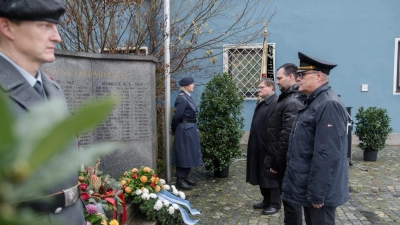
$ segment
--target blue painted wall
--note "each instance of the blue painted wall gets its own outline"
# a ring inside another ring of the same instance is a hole
[[[276,0],[276,13],[273,17],[268,27],[269,35],[269,42],[275,43],[276,49],[276,67],[288,62],[292,62],[298,65],[298,51],[339,65],[330,72],[330,83],[333,88],[342,98],[346,106],[353,107],[352,112],[353,117],[360,106],[375,106],[387,109],[392,120],[393,133],[400,133],[400,95],[393,95],[394,59],[395,38],[400,38],[400,0],[338,0],[332,1],[310,0]],[[245,131],[249,130],[256,101],[247,100],[243,103],[244,107],[243,114],[246,120],[245,125]],[[215,73],[222,73],[222,57],[219,57]],[[201,92],[203,88],[199,87],[194,94],[196,101],[200,101]],[[361,92],[361,84],[369,84],[369,92]],[[221,43],[221,48],[216,50],[222,51],[222,45],[231,43]],[[171,99],[171,105],[175,100],[174,94]],[[258,42],[262,43],[262,33]]]

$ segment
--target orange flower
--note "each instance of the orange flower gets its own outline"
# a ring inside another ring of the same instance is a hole
[[[142,183],[146,183],[148,179],[147,178],[146,176],[141,176],[140,180]]]
[[[145,173],[148,173],[152,170],[148,167],[144,167],[143,170]]]
[[[125,193],[130,194],[132,192],[132,188],[131,187],[127,187],[124,189]]]
[[[137,168],[133,168],[132,171],[132,173],[137,173],[138,171],[138,169]]]
[[[155,189],[155,192],[159,192],[161,190],[160,186],[156,185],[154,189]]]
[[[122,180],[121,183],[123,185],[125,185],[127,183],[126,180]]]
[[[150,180],[153,184],[155,181],[155,177],[151,177]]]

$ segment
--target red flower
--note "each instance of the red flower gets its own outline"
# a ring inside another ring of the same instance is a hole
[[[136,179],[137,178],[137,174],[132,174],[132,178]]]
[[[87,189],[88,185],[84,183],[81,183],[80,185],[80,189],[83,191],[85,191]]]
[[[155,185],[156,184],[152,183],[150,185],[153,189]]]
[[[84,202],[85,201],[89,199],[89,195],[85,192],[82,192],[81,194],[81,198]]]

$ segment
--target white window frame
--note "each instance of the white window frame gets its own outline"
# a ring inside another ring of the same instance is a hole
[[[400,70],[399,72],[400,66],[400,60],[399,56],[400,52],[399,53],[400,43],[400,38],[395,38],[395,42],[394,61],[394,72],[393,91],[393,95],[400,95]]]
[[[257,81],[259,78],[261,73],[262,51],[263,47],[263,43],[254,43],[256,44],[237,45],[233,44],[229,44],[223,45],[223,70],[224,74],[225,72],[229,74],[230,63],[229,60],[229,51],[232,49],[257,49],[261,50],[261,52],[259,60],[260,63],[258,72],[254,75]],[[268,43],[269,48],[271,45],[273,50],[272,55],[272,69],[271,67],[270,69],[271,65],[267,65],[269,74],[273,73],[273,79],[276,80],[275,53],[275,43]],[[256,93],[257,83],[253,83],[251,88],[248,89],[248,92],[251,92]],[[243,95],[245,100],[256,100],[257,98],[256,96],[252,97],[247,97],[244,92],[240,90],[240,93],[244,94]],[[271,58],[271,55],[267,56]]]

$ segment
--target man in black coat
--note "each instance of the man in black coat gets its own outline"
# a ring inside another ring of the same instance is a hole
[[[55,45],[61,41],[57,28],[60,16],[64,13],[65,9],[61,2],[57,0],[0,0],[0,92],[4,93],[8,98],[9,104],[16,118],[30,111],[35,104],[51,99],[62,99],[65,101],[64,95],[59,85],[49,77],[40,71],[39,68],[43,63],[53,62],[55,59],[54,53]],[[32,221],[32,224],[54,224],[61,221],[76,225],[86,225],[83,213],[84,206],[79,197],[77,174],[69,174],[69,179],[56,183],[47,190],[43,196],[38,196],[33,200],[20,202],[21,204],[32,209],[41,215],[37,221]],[[66,103],[64,108],[68,109]],[[60,168],[62,171],[62,164]]]
[[[261,99],[255,109],[252,121],[248,143],[247,154],[246,177],[246,181],[253,185],[259,185],[261,193],[263,197],[263,201],[259,203],[254,204],[253,208],[258,209],[263,209],[263,214],[268,215],[273,214],[279,211],[281,207],[281,203],[279,186],[279,182],[274,179],[266,178],[263,174],[263,170],[265,162],[265,156],[268,154],[272,154],[275,150],[275,127],[274,120],[270,120],[276,110],[276,102],[278,97],[275,93],[275,85],[273,81],[269,79],[263,79],[258,85],[258,95]]]
[[[329,85],[328,78],[329,72],[337,65],[311,57],[299,52],[300,65],[297,79],[299,86],[299,91],[308,96],[305,102],[305,108],[299,111],[290,135],[287,157],[287,165],[282,186],[282,199],[290,204],[303,206],[305,219],[307,225],[335,225],[335,208],[345,203],[349,198],[347,147],[347,126],[349,117],[342,101]]]
[[[297,115],[298,111],[304,107],[302,100],[304,95],[299,92],[295,74],[297,71],[297,66],[291,63],[287,63],[278,68],[276,77],[277,79],[276,83],[279,87],[281,93],[278,98],[276,115],[274,116],[277,125],[276,132],[276,148],[273,156],[271,156],[272,160],[270,167],[265,167],[270,170],[265,173],[268,178],[271,174],[271,173],[276,175],[281,186],[286,166],[286,156],[288,148],[289,136],[292,129],[293,123]],[[286,225],[302,225],[302,206],[293,205],[283,200],[284,212],[285,216],[284,223]]]

